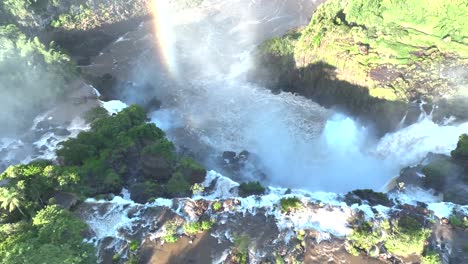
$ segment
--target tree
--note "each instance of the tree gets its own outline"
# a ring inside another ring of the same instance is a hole
[[[26,216],[24,212],[20,209],[24,201],[24,197],[21,193],[14,189],[7,189],[2,187],[1,189],[0,187],[0,207],[4,209],[9,211],[10,213],[16,211],[14,210],[18,210],[23,216]]]

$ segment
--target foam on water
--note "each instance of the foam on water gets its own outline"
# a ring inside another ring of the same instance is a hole
[[[119,100],[112,100],[107,102],[101,101],[101,103],[102,107],[106,109],[110,114],[115,114],[123,110],[124,108],[128,107],[128,105]]]
[[[451,150],[455,149],[460,135],[464,133],[468,133],[468,122],[459,124],[440,125],[435,123],[429,118],[425,118],[420,121],[396,132],[387,135],[381,139],[376,149],[376,153],[381,156],[391,159],[403,166],[413,165],[419,163],[429,152],[441,154],[450,155]]]

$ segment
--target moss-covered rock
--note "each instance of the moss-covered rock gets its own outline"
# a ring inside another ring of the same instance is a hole
[[[280,200],[280,204],[281,210],[283,213],[288,213],[296,210],[302,208],[302,204],[300,200],[296,197],[286,197],[288,198],[283,198]]]
[[[425,228],[418,220],[413,217],[409,216],[400,217],[392,227],[390,236],[388,236],[384,244],[385,248],[391,253],[396,255],[405,257],[414,254],[420,254],[423,252],[425,244],[427,239],[431,233],[430,229]]]
[[[454,157],[452,158],[463,163],[463,165],[468,167],[468,134],[464,134],[460,136],[459,141],[457,145],[456,149],[451,152],[451,156]]]
[[[422,168],[422,172],[423,172],[425,176],[424,181],[424,187],[431,188],[437,191],[442,191],[444,190],[449,176],[454,173],[456,169],[456,165],[451,162],[449,158],[441,159],[434,161]]]
[[[242,197],[246,197],[252,195],[260,195],[264,194],[266,189],[260,184],[261,183],[257,181],[255,182],[245,182],[240,184],[239,189],[239,195]]]
[[[387,195],[384,193],[376,192],[372,190],[368,189],[365,189],[361,190],[355,190],[345,195],[345,199],[344,201],[349,205],[356,204],[354,203],[361,204],[363,200],[367,201],[368,204],[372,206],[377,205],[392,206],[393,202],[389,200]]]

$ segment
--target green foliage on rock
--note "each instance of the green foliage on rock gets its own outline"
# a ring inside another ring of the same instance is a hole
[[[138,241],[134,240],[133,239],[130,243],[129,247],[130,251],[134,252],[135,251],[137,250],[140,245],[140,243]]]
[[[239,194],[243,197],[245,197],[253,195],[260,195],[264,194],[266,189],[257,181],[254,181],[250,182],[245,182],[240,184],[239,189]]]
[[[280,203],[281,211],[285,213],[288,212],[289,212],[302,208],[302,204],[300,200],[296,197],[290,197],[286,198],[282,198],[280,201]]]
[[[391,235],[388,236],[384,244],[386,248],[390,253],[395,254],[401,256],[407,256],[411,254],[421,254],[424,249],[425,243],[431,232],[431,230],[425,228],[415,219],[409,216],[404,216],[397,220],[396,224],[392,226]]]
[[[246,234],[242,234],[238,235],[234,235],[234,257],[238,264],[245,264],[249,262],[248,255],[248,248],[251,242],[251,238]]]
[[[174,145],[165,136],[164,132],[152,124],[146,123],[146,113],[142,108],[132,105],[114,116],[107,116],[98,111],[99,117],[92,123],[90,131],[80,133],[76,138],[70,139],[62,143],[62,148],[57,151],[57,155],[64,165],[76,168],[81,176],[81,185],[86,186],[85,195],[94,195],[102,193],[116,192],[120,191],[126,179],[130,174],[134,177],[143,176],[144,178],[135,184],[147,183],[137,188],[142,189],[144,202],[151,197],[158,196],[164,191],[160,187],[165,186],[168,195],[173,197],[189,195],[191,185],[204,180],[206,172],[204,168],[189,158],[179,158],[176,153]]]
[[[221,210],[222,208],[222,203],[219,201],[215,201],[212,205],[213,210],[216,212]]]
[[[361,250],[363,250],[368,254],[370,253],[371,249],[377,245],[384,240],[384,234],[379,226],[374,227],[372,223],[366,222],[354,229],[352,233],[348,238],[354,248]]]
[[[164,225],[165,232],[163,237],[161,238],[163,242],[168,243],[173,243],[177,242],[178,239],[177,235],[177,231],[178,227],[177,223],[176,223],[172,221],[168,221],[170,222],[166,222]]]
[[[464,134],[460,136],[456,149],[451,152],[451,155],[453,159],[464,162],[464,166],[465,164],[468,168],[468,134]]]
[[[173,174],[173,175],[170,179],[167,184],[167,188],[168,194],[169,194],[174,197],[178,197],[189,196],[190,194],[190,190],[191,186],[184,176],[184,175],[179,172],[177,172]]]
[[[214,222],[210,220],[211,221],[201,221],[197,222],[187,223],[183,225],[184,232],[189,235],[195,235],[204,231],[210,230]]]
[[[414,1],[410,3],[398,1],[370,0],[330,0],[321,4],[314,14],[309,25],[297,34],[288,34],[281,38],[269,40],[260,47],[261,56],[269,55],[294,58],[293,66],[302,69],[319,63],[323,63],[336,67],[337,79],[368,88],[370,96],[389,100],[408,101],[422,94],[432,99],[454,93],[458,89],[451,89],[467,83],[456,76],[447,76],[441,77],[440,72],[449,72],[458,67],[465,67],[468,63],[468,23],[464,15],[468,10],[465,0],[435,2],[428,0]],[[272,62],[282,64],[282,59]]]
[[[89,123],[91,123],[98,119],[106,117],[110,116],[109,115],[109,114],[105,108],[101,107],[95,107],[85,113],[84,116],[85,120]]]
[[[445,185],[446,179],[455,169],[455,165],[448,159],[441,159],[432,162],[425,166],[422,170],[425,176],[424,181],[424,185],[429,188],[433,188],[435,190],[439,191],[443,190]]]
[[[370,205],[377,205],[392,206],[393,204],[385,193],[376,192],[372,190],[368,189],[363,189],[359,190],[356,190],[352,191],[345,195],[345,202],[351,205],[355,203],[361,204],[363,200],[367,201]]]
[[[412,254],[422,254],[425,246],[425,243],[431,232],[431,230],[426,228],[414,218],[410,216],[403,216],[395,220],[391,225],[388,221],[378,222],[364,222],[354,227],[351,235],[347,238],[353,250],[361,250],[366,252],[366,254],[377,256],[379,248],[383,245],[389,253],[399,256],[405,257]]]
[[[424,256],[421,257],[421,264],[441,264],[442,262],[440,255],[435,251],[429,251],[425,253]]]

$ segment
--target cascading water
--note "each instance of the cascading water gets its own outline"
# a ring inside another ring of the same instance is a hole
[[[159,222],[167,210],[188,221],[195,221],[193,205],[198,198],[210,202],[236,197],[238,207],[220,213],[208,212],[209,216],[217,219],[219,228],[210,235],[222,240],[232,240],[232,230],[222,227],[236,215],[260,212],[273,217],[277,228],[291,233],[282,238],[291,238],[293,229],[314,229],[322,232],[317,241],[323,236],[329,240],[330,234],[341,236],[349,234],[348,218],[358,210],[363,211],[367,219],[375,217],[374,211],[385,218],[396,208],[353,204],[348,206],[342,202],[339,194],[315,191],[320,190],[343,193],[355,189],[371,188],[381,191],[389,180],[398,175],[401,168],[421,161],[428,152],[447,154],[455,145],[460,133],[468,132],[468,123],[439,125],[431,120],[431,115],[421,110],[421,118],[416,124],[403,128],[406,117],[402,117],[401,130],[386,135],[381,139],[373,138],[372,131],[349,117],[324,108],[308,99],[288,93],[274,94],[245,80],[245,72],[252,66],[249,53],[266,38],[283,33],[288,29],[308,22],[309,9],[315,1],[291,1],[287,0],[261,1],[238,0],[234,1],[213,1],[201,9],[170,13],[172,25],[156,19],[156,39],[149,38],[144,26],[138,28],[145,34],[134,42],[152,40],[134,65],[134,73],[123,92],[126,103],[142,101],[155,94],[162,102],[162,108],[150,114],[151,120],[161,127],[178,146],[188,148],[199,158],[204,158],[213,170],[209,159],[227,150],[239,151],[248,150],[256,157],[254,166],[267,174],[267,184],[282,187],[268,187],[266,195],[238,198],[235,189],[239,184],[213,171],[209,172],[204,185],[207,189],[214,188],[203,196],[170,200],[162,199],[142,205],[129,201],[127,192],[109,201],[87,200],[82,218],[88,222],[101,249],[106,246],[104,242],[107,237],[112,237],[115,243],[137,237],[153,239],[160,237],[162,228]],[[394,193],[392,198],[411,205],[423,200],[437,217],[448,217],[454,205],[441,203],[439,199],[430,193],[417,189],[408,189],[408,193]],[[290,215],[283,214],[278,205],[286,193],[300,198],[306,206],[300,213]],[[138,87],[148,83],[156,89],[139,92]],[[123,244],[109,246],[120,250]],[[247,170],[246,179],[258,180],[249,175]],[[157,51],[150,48],[158,41]],[[468,210],[466,207],[456,206],[459,210]],[[300,189],[287,190],[288,187]]]
[[[303,14],[292,18],[291,10],[299,10],[300,15],[305,12],[294,6],[298,1],[261,1],[257,2],[243,1],[228,3],[221,1],[216,8],[202,11],[211,16],[204,16],[199,13],[173,12],[170,24],[156,19],[156,40],[158,44],[158,54],[163,58],[171,78],[176,78],[175,84],[168,87],[159,86],[155,92],[163,102],[162,108],[152,114],[152,120],[166,130],[170,138],[179,145],[186,147],[206,160],[227,150],[238,151],[247,150],[258,158],[255,167],[259,168],[266,174],[270,184],[291,187],[305,187],[310,190],[320,190],[344,192],[359,188],[369,188],[381,190],[389,180],[398,175],[401,168],[421,161],[428,152],[448,154],[449,150],[453,149],[460,133],[468,132],[468,124],[441,126],[431,121],[432,111],[429,115],[422,109],[418,123],[386,136],[380,141],[373,137],[371,131],[350,118],[323,108],[307,99],[288,93],[273,94],[262,87],[258,87],[245,81],[245,74],[252,65],[249,53],[257,45],[270,36],[264,32],[283,32],[288,29],[281,22],[285,19],[292,19],[288,26],[304,23]],[[151,74],[142,74],[141,69],[155,61],[145,54],[135,75],[141,83],[141,76],[147,76],[144,81],[155,83]],[[177,36],[177,42],[168,42],[165,36]],[[192,15],[197,23],[187,22]],[[304,1],[310,5],[313,1]],[[175,68],[179,74],[175,77]]]

